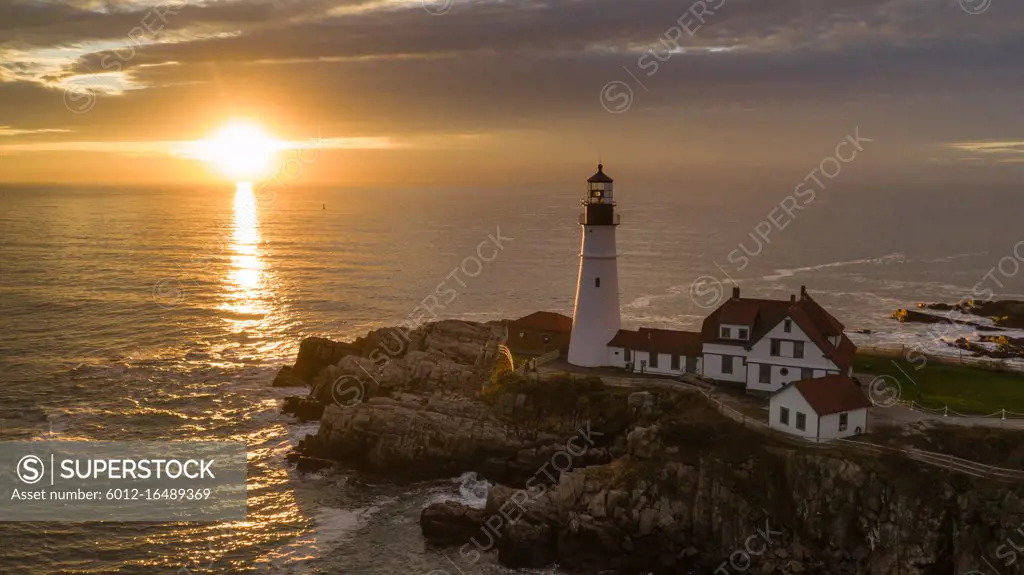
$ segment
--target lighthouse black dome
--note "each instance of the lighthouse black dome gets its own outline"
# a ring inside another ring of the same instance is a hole
[[[589,184],[590,183],[613,183],[613,179],[611,178],[603,172],[603,164],[598,164],[598,172],[587,180]]]

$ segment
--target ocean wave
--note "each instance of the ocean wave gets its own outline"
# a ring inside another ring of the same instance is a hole
[[[982,252],[977,252],[957,254],[937,258],[928,260],[927,261],[931,263],[937,263],[953,261],[960,259],[979,256],[988,255],[989,253],[987,250]]]
[[[904,254],[898,252],[878,257],[844,261],[840,261],[797,268],[787,269],[775,269],[776,274],[763,276],[760,280],[767,281],[777,281],[785,278],[792,277],[800,273],[817,271],[823,269],[861,265],[882,265],[894,263],[903,263],[907,260]]]
[[[488,494],[492,484],[485,479],[479,478],[475,472],[466,472],[459,476],[452,478],[450,484],[430,490],[429,495],[423,507],[436,503],[441,503],[449,501],[455,501],[466,505],[472,508],[481,509],[485,506]]]

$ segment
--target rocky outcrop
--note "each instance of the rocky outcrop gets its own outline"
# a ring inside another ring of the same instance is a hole
[[[421,474],[430,469],[435,473],[454,472],[462,466],[474,465],[484,458],[509,458],[523,445],[517,438],[508,436],[501,422],[491,416],[481,404],[455,396],[436,395],[428,399],[427,405],[381,397],[351,407],[332,404],[326,408],[315,442],[310,448],[320,454],[341,460],[353,465],[380,471],[406,469]]]
[[[977,343],[965,338],[944,342],[949,346],[969,351],[975,355],[999,359],[1024,357],[1024,338],[1015,338],[1006,336],[982,335]],[[994,344],[994,348],[986,347],[980,343]]]
[[[306,387],[309,383],[299,377],[295,374],[292,366],[282,366],[272,383],[272,387]]]
[[[893,312],[891,317],[905,323],[940,324],[954,324],[966,326],[974,328],[980,331],[998,331],[998,328],[972,321],[962,319],[943,316],[901,308]]]
[[[324,338],[312,337],[305,339],[301,342],[297,358],[292,371],[294,376],[304,381],[308,382],[325,368],[338,362],[344,357],[350,355],[361,355],[361,349],[358,345],[342,342],[337,342]]]
[[[431,504],[422,510],[420,518],[421,529],[425,539],[432,543],[442,545],[459,545],[469,542],[471,538],[478,536],[486,518],[484,512],[453,501]]]
[[[325,409],[325,405],[318,401],[302,397],[292,396],[285,398],[282,407],[282,413],[292,415],[296,417],[301,421],[315,421],[320,419]]]
[[[542,423],[526,421],[517,425],[513,419],[499,417],[488,404],[457,395],[437,393],[428,398],[404,393],[400,398],[377,397],[353,406],[329,405],[324,412],[318,434],[303,446],[310,453],[343,461],[351,465],[380,472],[410,472],[419,478],[457,474],[469,470],[488,477],[508,481],[523,481],[556,453],[566,449],[567,435],[549,432]],[[607,446],[604,436],[596,436],[582,421],[579,432],[594,437],[592,447],[573,463],[578,465],[608,462],[615,448]],[[571,427],[574,419],[559,420],[559,426]],[[523,400],[521,410],[533,406]],[[624,443],[617,447],[624,450]]]
[[[1001,328],[1006,329],[1024,329],[1024,302],[1012,300],[992,301],[965,300],[956,304],[934,303],[918,303],[917,308],[932,311],[953,312],[991,319],[995,327],[963,319],[950,317],[948,313],[941,315],[904,309],[900,309],[893,312],[893,318],[903,321],[921,323],[953,323],[975,327],[983,331],[997,331]]]
[[[965,300],[956,304],[934,303],[930,304],[918,303],[919,308],[937,311],[949,311],[953,310],[963,313],[992,319],[997,326],[1014,329],[1024,329],[1024,301],[1008,300],[993,300],[989,301]]]
[[[948,313],[936,314],[905,309],[899,309],[893,312],[892,317],[902,322],[933,324],[955,324],[971,327],[980,332],[997,332],[1007,329],[1024,329],[1024,302],[1016,301],[976,301],[966,300],[957,304],[934,303],[930,304],[919,303],[917,308]],[[962,337],[954,341],[944,341],[947,345],[969,352],[974,355],[999,359],[1012,358],[1024,358],[1024,338],[1015,338],[1003,335],[980,335],[978,343]],[[986,324],[951,316],[948,312],[952,312],[988,318],[994,325]],[[996,345],[994,347],[982,345],[984,343]]]
[[[287,387],[301,382],[311,387],[311,397],[324,403],[360,403],[372,397],[403,391],[427,392],[443,390],[449,392],[477,393],[487,380],[495,359],[502,331],[501,325],[448,320],[421,325],[415,329],[387,328],[375,330],[351,342],[339,342],[317,337],[308,338],[302,341],[294,368],[283,367],[274,384]]]

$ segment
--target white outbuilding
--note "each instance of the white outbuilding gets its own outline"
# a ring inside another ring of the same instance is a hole
[[[678,376],[684,373],[700,373],[702,358],[701,333],[647,328],[642,327],[637,330],[619,330],[615,337],[608,343],[608,358],[606,365],[622,368],[634,373]]]
[[[799,380],[785,386],[773,394],[770,399],[769,426],[774,429],[815,441],[824,441],[861,434],[867,432],[867,410],[872,404],[857,384],[847,375],[832,375],[820,378]]]

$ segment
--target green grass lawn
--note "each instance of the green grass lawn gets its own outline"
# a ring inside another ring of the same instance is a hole
[[[1004,409],[1024,414],[1024,374],[1012,372],[1000,372],[965,366],[941,364],[936,361],[930,361],[922,367],[920,358],[913,364],[902,358],[896,358],[857,354],[853,372],[892,376],[900,383],[901,400],[908,401],[912,400],[931,408],[941,408],[946,405],[952,410],[965,414],[985,415]]]

